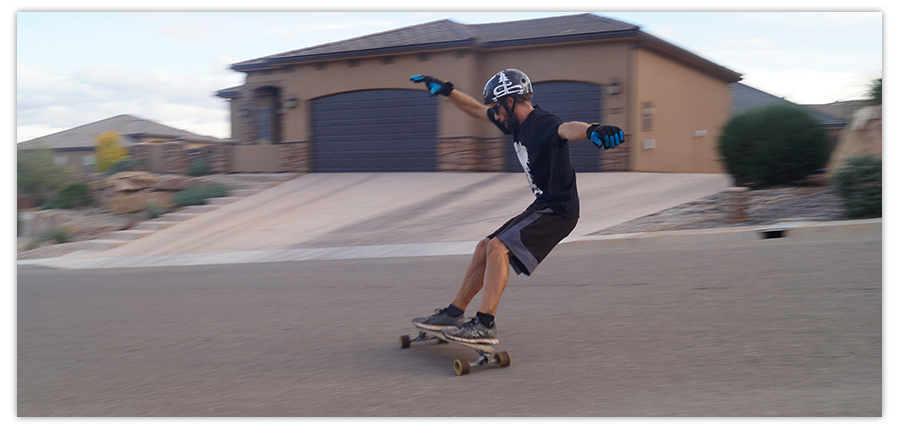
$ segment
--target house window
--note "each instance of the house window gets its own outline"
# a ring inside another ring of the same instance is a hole
[[[641,105],[641,127],[643,131],[650,131],[654,129],[654,120],[655,108],[653,102],[643,102]]]
[[[85,166],[93,166],[95,163],[95,156],[93,155],[82,156],[82,165]]]
[[[280,89],[270,86],[266,86],[255,90],[254,98],[253,119],[255,132],[254,141],[258,143],[266,143],[275,144],[279,143],[281,139],[279,105],[280,107],[281,94]]]
[[[54,163],[57,165],[64,165],[68,163],[68,157],[66,156],[55,156],[54,159]]]
[[[272,125],[273,119],[273,107],[265,107],[256,109],[256,136],[257,142],[264,141],[269,143],[273,143],[273,129]]]

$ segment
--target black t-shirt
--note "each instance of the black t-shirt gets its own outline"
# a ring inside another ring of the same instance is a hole
[[[529,183],[536,198],[533,204],[546,206],[565,218],[579,218],[579,200],[577,192],[575,172],[570,161],[568,141],[559,136],[558,129],[563,122],[558,116],[542,110],[535,104],[533,112],[512,131],[507,130],[494,116],[492,111],[488,109],[488,117],[504,134],[512,135],[518,159],[524,170]]]

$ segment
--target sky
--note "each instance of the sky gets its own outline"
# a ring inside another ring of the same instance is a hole
[[[81,11],[57,12],[48,7],[22,6],[14,10],[15,99],[16,141],[19,142],[122,114],[129,114],[196,133],[227,139],[230,130],[227,101],[215,96],[215,91],[242,84],[245,75],[229,69],[233,63],[302,48],[443,19],[469,24],[519,20],[588,12],[640,26],[642,30],[743,75],[743,83],[797,103],[814,104],[864,98],[870,82],[882,74],[884,8],[860,3],[858,11],[782,11],[775,9],[751,11],[596,11],[596,6],[562,12],[502,12],[473,8],[459,11],[334,11],[260,12],[232,11],[208,12],[180,11],[164,2],[157,6],[174,12],[127,10],[104,12],[103,5]]]

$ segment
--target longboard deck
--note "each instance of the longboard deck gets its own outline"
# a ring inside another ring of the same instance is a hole
[[[496,352],[492,345],[463,342],[452,340],[447,338],[439,331],[428,330],[414,327],[419,333],[415,338],[411,339],[409,335],[402,335],[400,338],[400,348],[409,348],[412,342],[426,341],[435,340],[439,342],[457,344],[473,349],[478,353],[479,357],[475,362],[471,362],[466,359],[458,359],[454,361],[454,370],[458,376],[467,374],[471,371],[471,367],[485,365],[493,365],[500,368],[509,366],[510,362],[509,354],[505,351],[501,352]]]
[[[491,344],[463,342],[446,338],[440,331],[429,330],[416,327],[415,329],[421,332],[431,336],[437,339],[448,343],[457,344],[490,354],[494,354],[495,350]]]

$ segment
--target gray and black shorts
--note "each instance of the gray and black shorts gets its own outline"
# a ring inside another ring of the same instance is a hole
[[[510,265],[517,274],[525,274],[530,276],[535,269],[557,244],[570,234],[577,224],[578,219],[564,218],[547,207],[538,205],[531,205],[524,212],[511,219],[488,237],[490,239],[499,238],[510,251]]]

